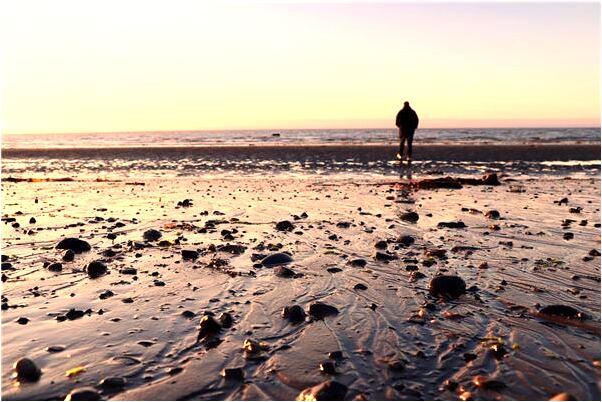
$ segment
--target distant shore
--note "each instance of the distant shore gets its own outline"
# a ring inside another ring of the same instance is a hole
[[[232,160],[245,159],[267,159],[288,161],[301,160],[343,161],[353,159],[366,162],[393,159],[397,150],[396,146],[386,145],[279,145],[235,146],[157,147],[126,147],[72,148],[2,149],[2,158],[92,158],[96,159],[113,158],[183,158],[192,157],[215,158]],[[580,161],[601,160],[601,147],[599,143],[590,144],[549,144],[535,145],[531,144],[505,145],[472,144],[468,145],[414,145],[414,158],[418,160],[463,161],[563,161],[576,160]]]

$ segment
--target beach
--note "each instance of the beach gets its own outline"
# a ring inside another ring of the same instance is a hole
[[[345,399],[449,400],[464,399],[548,399],[564,391],[578,399],[600,399],[600,144],[535,146],[417,146],[412,168],[390,160],[394,146],[289,146],[104,149],[3,149],[2,396],[6,400],[63,399],[75,388],[90,387],[100,398],[117,400],[174,400],[185,399],[288,400],[311,395],[306,389],[331,380],[343,385],[334,396]],[[433,279],[441,275],[460,277],[466,286],[459,293],[433,294]],[[36,381],[15,380],[12,365],[21,358],[30,358],[42,373]],[[66,249],[56,247],[65,238],[81,239],[91,246],[65,262]],[[495,173],[499,183],[479,180],[486,173]],[[164,162],[170,169],[156,169]]]

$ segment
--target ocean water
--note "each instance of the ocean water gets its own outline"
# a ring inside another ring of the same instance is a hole
[[[2,148],[62,148],[135,147],[156,147],[179,146],[186,147],[216,145],[258,145],[267,144],[271,145],[314,144],[394,144],[397,140],[397,132],[393,129],[348,129],[306,130],[243,130],[233,131],[139,132],[60,134],[4,135],[2,139]],[[575,143],[600,142],[600,128],[490,128],[474,129],[418,129],[414,138],[421,143],[459,144],[474,143]]]

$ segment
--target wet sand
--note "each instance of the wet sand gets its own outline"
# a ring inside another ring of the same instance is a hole
[[[465,186],[460,189],[411,190],[405,178],[343,175],[293,177],[283,174],[269,176],[142,179],[136,184],[91,181],[75,182],[1,183],[4,202],[2,254],[8,257],[2,268],[2,398],[7,399],[63,399],[74,387],[91,386],[106,399],[124,400],[189,399],[295,399],[303,389],[332,379],[347,386],[346,399],[498,399],[545,400],[563,391],[579,399],[600,399],[600,256],[600,240],[600,178],[553,177],[519,178],[502,176],[500,186]],[[429,282],[439,274],[457,275],[465,280],[467,291],[456,300],[439,299],[428,294]],[[299,305],[307,312],[310,303],[321,302],[338,308],[338,314],[292,324],[281,316],[284,306]],[[230,313],[234,323],[197,343],[200,319],[207,313],[218,319],[221,313]],[[39,381],[19,383],[13,377],[12,364],[21,357],[31,358],[42,371]],[[65,263],[55,246],[64,237],[80,237],[93,247]],[[289,252],[293,261],[285,267],[295,272],[291,278],[278,276],[278,268],[256,265],[261,257],[277,252]],[[549,305],[571,306],[587,317],[582,320],[542,315],[537,312]],[[92,260],[101,260],[109,271],[93,279],[82,269]],[[246,356],[241,347],[247,338],[264,344],[256,354]],[[102,387],[98,383],[109,376],[126,379],[124,387]],[[225,368],[241,368],[242,378],[226,379],[219,374]],[[144,231],[158,229],[163,236],[157,241],[143,241]],[[583,149],[570,155],[553,147],[561,158],[590,158]],[[440,228],[438,223],[463,221],[466,228]],[[277,231],[277,223],[288,219],[293,226],[291,231]],[[408,210],[419,213],[416,224],[401,218]],[[320,363],[333,362],[335,374],[321,372]],[[44,263],[62,262],[62,271],[52,273]],[[198,259],[184,260],[182,250],[198,251]],[[84,370],[67,378],[66,371],[83,366]],[[389,254],[390,262],[377,257],[377,252]],[[191,199],[191,206],[177,206],[184,199]],[[328,358],[335,351],[341,351],[340,358]],[[497,209],[500,219],[489,213]]]

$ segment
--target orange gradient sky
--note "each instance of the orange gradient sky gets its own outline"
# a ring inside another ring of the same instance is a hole
[[[199,1],[16,1],[4,3],[0,18],[2,42],[1,77],[1,118],[3,133],[93,132],[162,130],[390,127],[403,101],[409,99],[421,117],[421,127],[600,126],[600,4],[591,3],[514,3],[280,4],[210,3]]]

